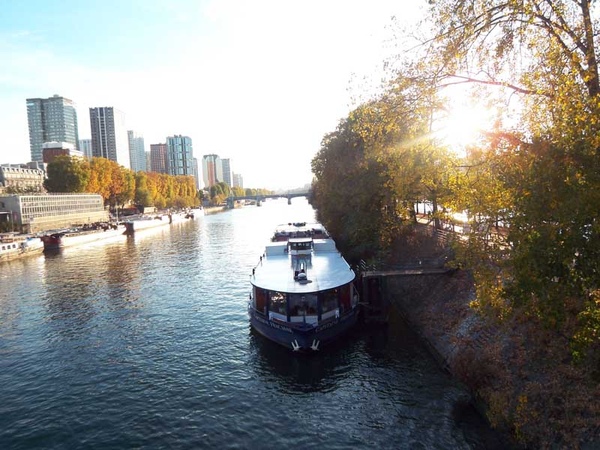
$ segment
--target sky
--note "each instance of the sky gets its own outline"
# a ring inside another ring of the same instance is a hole
[[[214,154],[231,159],[233,172],[242,174],[245,188],[292,189],[312,182],[311,163],[325,134],[332,132],[355,105],[353,99],[365,95],[362,91],[381,77],[381,68],[392,47],[392,15],[401,23],[417,24],[424,1],[378,0],[250,0],[0,0],[0,137],[0,163],[23,163],[30,160],[26,99],[59,95],[73,100],[77,106],[80,139],[90,138],[89,107],[111,106],[125,112],[127,128],[143,134],[147,152],[151,144],[165,142],[167,136],[183,134],[192,138],[194,155],[200,162],[203,154]]]

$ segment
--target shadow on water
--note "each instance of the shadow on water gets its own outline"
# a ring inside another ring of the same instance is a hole
[[[435,415],[436,419],[453,423],[452,427],[462,435],[460,441],[465,443],[467,448],[487,450],[515,449],[502,434],[492,429],[474,406],[471,395],[466,388],[454,380],[440,367],[419,338],[400,317],[396,315],[389,324],[372,326],[360,325],[332,345],[316,353],[296,353],[265,338],[252,330],[250,332],[250,347],[255,353],[254,368],[265,383],[274,383],[280,392],[289,395],[301,395],[333,392],[350,383],[364,383],[367,390],[375,391],[375,397],[394,398],[400,408],[408,408],[405,417],[409,422],[428,421]],[[357,378],[361,372],[369,374],[368,383]],[[423,397],[429,398],[430,409],[423,405]],[[428,441],[424,436],[422,444]],[[429,443],[440,443],[434,440]]]
[[[328,392],[335,389],[339,380],[343,379],[344,375],[350,368],[348,361],[348,353],[357,343],[356,333],[347,334],[344,339],[317,353],[294,353],[293,351],[271,341],[251,330],[250,343],[256,354],[256,370],[260,376],[277,383],[283,392],[291,394],[318,392]]]

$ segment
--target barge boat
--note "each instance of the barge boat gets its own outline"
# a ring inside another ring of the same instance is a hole
[[[252,290],[248,307],[251,326],[261,335],[294,351],[316,351],[340,337],[354,326],[358,320],[359,297],[354,285],[355,273],[337,249],[334,241],[321,224],[301,222],[285,224],[278,227],[250,276]]]

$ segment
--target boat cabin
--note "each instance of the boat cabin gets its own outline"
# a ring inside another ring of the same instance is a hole
[[[317,324],[333,318],[338,318],[346,312],[350,312],[353,306],[352,283],[340,287],[319,292],[302,294],[298,293],[289,293],[258,288],[254,286],[252,304],[256,312],[260,313],[271,320],[276,320],[281,322]]]

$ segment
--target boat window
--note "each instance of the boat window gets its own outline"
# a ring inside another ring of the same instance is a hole
[[[293,242],[295,243],[291,243],[291,249],[294,250],[298,251],[305,250],[310,250],[311,248],[311,242]]]
[[[286,308],[286,300],[285,293],[270,291],[270,298],[269,311],[280,314],[287,315]]]
[[[340,290],[340,308],[342,313],[347,312],[351,309],[351,285],[349,284],[339,288]]]
[[[332,289],[326,291],[322,293],[321,304],[322,314],[333,310],[337,308],[338,298],[338,289]]]
[[[317,295],[313,294],[290,294],[289,304],[290,308],[290,316],[313,316],[318,314],[318,309]]]
[[[259,312],[266,314],[267,304],[267,292],[263,289],[258,288],[254,287],[254,308]]]

